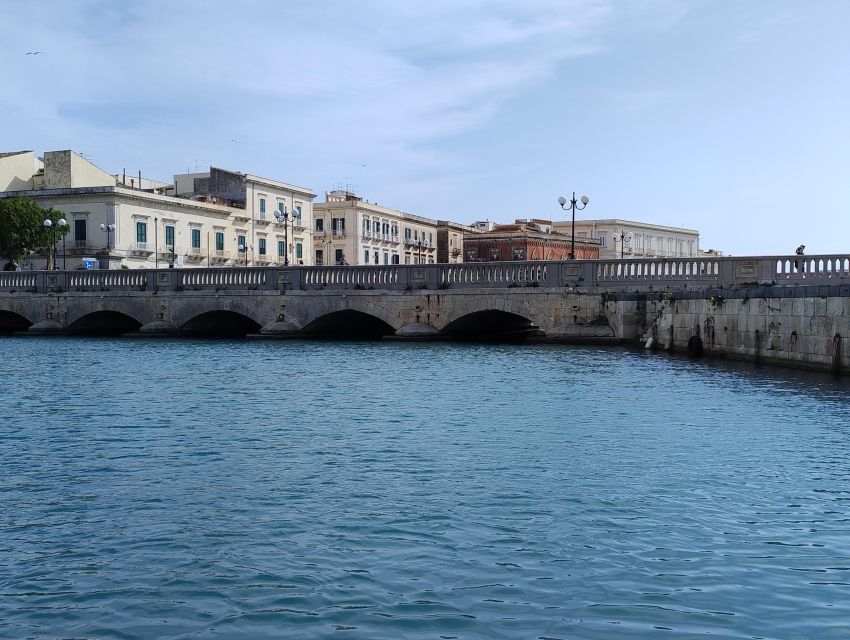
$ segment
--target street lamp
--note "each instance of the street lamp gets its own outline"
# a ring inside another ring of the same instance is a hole
[[[67,270],[66,255],[66,236],[65,229],[68,225],[67,221],[63,218],[61,218],[57,221],[57,225],[62,228],[63,250],[63,270]]]
[[[248,248],[246,244],[239,243],[238,248],[239,253],[244,252],[244,266],[247,267],[248,265],[248,261],[247,254]]]
[[[115,229],[115,224],[100,224],[99,226],[102,232],[106,233],[107,240],[106,251],[107,252],[106,259],[106,268],[109,269],[109,253],[111,249],[111,243],[110,238]]]
[[[589,201],[589,197],[586,195],[582,195],[580,200],[583,206],[579,207],[578,208],[575,193],[574,191],[572,197],[569,201],[564,197],[562,196],[558,198],[558,202],[562,208],[562,209],[567,210],[566,205],[568,201],[570,204],[569,208],[572,213],[571,238],[571,251],[568,259],[575,259],[575,211],[584,209]]]
[[[110,238],[112,233],[115,229],[115,224],[100,224],[100,229],[107,234],[107,243],[106,248],[108,252],[111,248],[111,242]]]
[[[284,251],[285,249],[284,258],[284,266],[289,266],[288,257],[288,228],[287,226],[289,215],[286,209],[286,205],[282,203],[282,209],[275,210],[274,214],[279,223],[282,222],[284,226],[285,242]]]
[[[417,247],[418,253],[418,264],[422,264],[421,257],[422,239],[418,238],[415,243]]]
[[[633,234],[622,230],[620,232],[614,235],[614,242],[620,242],[621,250],[621,260],[624,259],[624,249],[625,243],[632,241]]]
[[[52,268],[55,269],[57,268],[56,263],[56,237],[55,239],[56,232],[56,228],[53,224],[51,219],[48,218],[43,221],[43,226],[48,229],[52,228],[53,232],[52,260]]]

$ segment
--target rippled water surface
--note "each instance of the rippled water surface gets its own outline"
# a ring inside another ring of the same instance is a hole
[[[571,347],[360,343],[3,338],[0,342],[5,370],[0,407],[0,635],[4,638],[693,638],[837,638],[850,636],[850,403],[847,384],[823,375],[683,360],[619,350]]]

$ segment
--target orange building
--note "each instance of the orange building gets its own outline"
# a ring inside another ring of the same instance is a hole
[[[489,230],[464,234],[464,248],[463,253],[465,262],[527,260],[568,260],[571,247],[571,236],[553,231],[551,221],[533,219],[531,220],[517,220],[514,224],[489,225]],[[585,238],[575,238],[575,253],[577,259],[598,259],[600,248],[597,240]]]

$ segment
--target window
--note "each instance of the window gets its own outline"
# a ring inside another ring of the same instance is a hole
[[[411,255],[407,254],[405,256],[405,264],[410,264],[410,256]]]
[[[293,207],[293,217],[298,219],[300,221],[302,213],[302,207],[301,203],[295,203]]]
[[[175,244],[175,227],[172,225],[165,225],[165,242],[166,248],[171,250],[173,253]]]
[[[277,204],[277,211],[281,213],[283,213],[285,207],[285,203],[282,201],[278,201]]]
[[[394,265],[398,265],[399,264],[400,256],[397,254],[393,254],[392,257],[391,263]]]
[[[259,210],[260,214],[265,214],[266,212],[266,201],[265,197],[260,197],[259,200]]]
[[[225,236],[223,231],[215,231],[215,247],[216,251],[224,251]]]
[[[512,248],[512,260],[525,260],[526,252],[525,248]]]
[[[344,235],[345,229],[345,218],[332,218],[332,229],[334,234],[339,235]]]
[[[492,261],[499,261],[500,259],[500,252],[498,248],[490,248],[489,253],[489,260]]]
[[[374,220],[376,221],[373,221],[373,232],[376,234],[380,233],[380,223],[378,220]]]
[[[369,257],[370,257],[368,248],[364,252],[364,264],[369,264]]]
[[[374,264],[377,265],[379,264],[379,253],[378,251],[374,251],[373,258],[374,256]]]
[[[196,248],[197,249],[201,247],[201,230],[197,228],[191,228],[191,244],[192,248]]]
[[[382,223],[382,234],[387,235],[389,235],[389,223]]]
[[[147,223],[142,221],[136,221],[136,242],[142,244],[147,243]]]
[[[315,221],[315,231],[319,232],[324,231],[324,227],[323,225],[324,221],[323,218],[316,218]]]
[[[470,262],[477,261],[478,257],[478,253],[476,249],[468,249],[465,253],[465,260]]]
[[[266,255],[267,251],[267,242],[266,238],[259,238],[258,241],[259,255],[263,256]]]
[[[405,228],[404,231],[404,237],[406,241],[410,241],[412,236],[412,230],[409,228]]]
[[[601,247],[605,247],[606,245],[606,236],[604,235],[600,235],[598,238],[600,246]]]
[[[383,255],[383,263],[384,265],[388,265],[389,263],[389,254],[388,252],[384,252]]]
[[[278,240],[278,257],[284,257],[285,253],[285,244],[283,240]]]
[[[295,246],[295,252],[296,256],[294,256],[298,259],[302,259],[303,257],[303,247],[302,243],[298,242]]]
[[[394,239],[397,239],[398,235],[398,229],[397,225],[393,224],[392,227],[392,235]]]
[[[334,256],[335,264],[340,265],[344,263],[343,253],[342,249],[337,248],[337,249],[333,250],[335,251]]]
[[[87,239],[87,219],[83,218],[74,220],[74,238],[77,247],[85,247]]]
[[[369,220],[365,219],[363,221],[363,232],[364,236],[368,236],[370,229],[370,224]]]
[[[315,252],[315,264],[318,265],[322,265],[324,261],[323,254],[323,250],[321,249],[316,249]]]
[[[237,247],[240,252],[247,252],[247,243],[245,235],[237,235]]]

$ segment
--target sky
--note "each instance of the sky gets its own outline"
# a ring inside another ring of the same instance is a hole
[[[457,0],[301,0],[59,1],[0,0],[4,28],[0,46],[0,151],[73,149],[104,169],[169,181],[173,174],[219,166],[308,187],[323,201],[324,191],[345,186],[372,202],[436,219],[509,222],[517,218],[570,219],[557,203],[558,196],[587,193],[591,202],[578,219],[620,218],[699,230],[701,246],[734,255],[790,254],[802,242],[809,254],[850,253],[850,3],[845,0]]]

